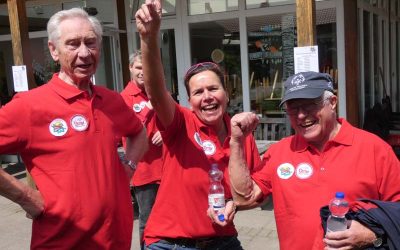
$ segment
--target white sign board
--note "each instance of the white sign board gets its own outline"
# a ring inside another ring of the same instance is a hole
[[[14,91],[17,92],[27,91],[29,90],[28,85],[27,74],[27,70],[25,65],[20,65],[22,66],[12,66],[13,77]]]
[[[318,50],[318,46],[306,46],[302,47],[295,47],[294,50],[294,62],[295,74],[302,72],[310,71],[319,72]]]

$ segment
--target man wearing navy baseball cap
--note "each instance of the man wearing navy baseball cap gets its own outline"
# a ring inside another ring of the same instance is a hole
[[[334,92],[333,85],[333,80],[329,74],[323,73],[314,72],[310,71],[311,72],[304,72],[296,74],[290,77],[285,81],[284,88],[284,96],[282,100],[280,105],[282,106],[283,103],[291,99],[301,99],[299,98],[309,99],[316,98],[321,96],[325,90],[329,91],[333,93]]]
[[[383,230],[378,231],[355,220],[350,222],[347,230],[336,232],[329,232],[324,235],[319,212],[321,207],[328,205],[337,191],[343,191],[351,205],[359,198],[387,201],[396,204],[400,199],[400,164],[391,147],[385,142],[373,134],[354,127],[343,118],[338,118],[336,112],[338,99],[335,93],[332,79],[328,74],[313,72],[302,72],[289,77],[284,84],[284,95],[280,105],[286,111],[295,134],[281,140],[270,147],[263,156],[262,166],[248,166],[243,156],[245,151],[243,141],[257,125],[258,119],[256,115],[249,112],[236,115],[231,120],[230,158],[229,165],[230,180],[235,204],[241,209],[251,208],[259,204],[273,192],[274,210],[281,250],[326,249],[345,249],[362,248],[370,246],[378,247],[391,240]],[[248,169],[259,169],[251,174]]]

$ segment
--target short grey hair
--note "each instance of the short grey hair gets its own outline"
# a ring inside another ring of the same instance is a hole
[[[336,95],[332,92],[327,90],[325,90],[322,95],[321,98],[321,100],[326,100],[330,98],[331,96]]]
[[[88,20],[91,24],[93,28],[97,38],[99,45],[101,44],[103,31],[100,21],[94,16],[89,16],[87,12],[80,8],[71,8],[73,9],[59,11],[52,16],[51,17],[48,22],[47,25],[48,40],[57,45],[59,39],[61,35],[59,27],[60,23],[65,20],[70,18],[79,17]]]
[[[135,53],[130,54],[129,59],[129,65],[133,65],[135,61],[142,61],[142,55],[141,50],[138,50],[134,52]]]

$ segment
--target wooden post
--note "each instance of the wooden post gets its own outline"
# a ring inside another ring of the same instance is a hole
[[[299,47],[306,46],[311,46],[316,44],[316,29],[315,0],[297,0],[296,3],[297,27],[297,39]]]
[[[28,83],[29,89],[35,88],[36,86],[33,75],[32,62],[30,51],[28,30],[28,26],[26,14],[25,0],[7,0],[8,9],[9,15],[10,27],[12,39],[12,44],[14,61],[14,65],[26,65],[27,71]]]
[[[9,15],[10,27],[12,39],[13,56],[14,60],[14,65],[26,65],[27,72],[28,84],[29,89],[36,87],[33,75],[32,62],[30,51],[28,29],[28,25],[26,13],[26,8],[24,0],[7,0],[8,11]],[[35,188],[36,186],[32,178],[27,171],[27,182],[30,187]]]
[[[360,94],[358,90],[359,74],[359,64],[358,60],[359,56],[358,51],[359,51],[358,42],[358,27],[357,0],[347,0],[343,2],[344,6],[345,42],[345,62],[347,66],[346,69],[345,82],[346,80],[346,119],[353,125],[358,127],[362,127],[362,121],[360,121],[359,106]]]

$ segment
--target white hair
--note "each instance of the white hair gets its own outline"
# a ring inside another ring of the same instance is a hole
[[[70,18],[79,17],[88,20],[91,24],[93,28],[97,38],[98,43],[101,44],[102,38],[103,33],[101,24],[97,18],[93,16],[89,16],[87,12],[80,8],[74,8],[67,10],[63,10],[56,13],[49,19],[47,26],[48,40],[56,44],[60,38],[61,34],[59,27],[60,23],[65,20]]]

